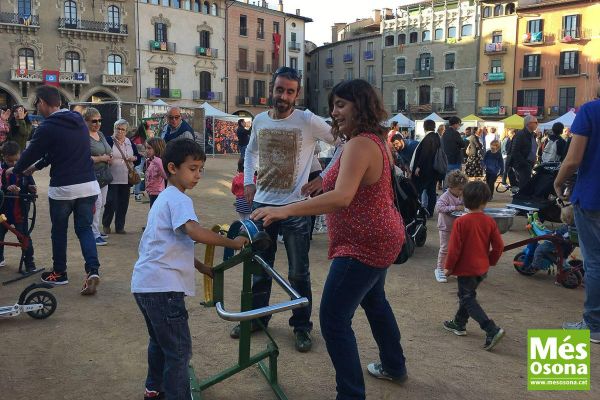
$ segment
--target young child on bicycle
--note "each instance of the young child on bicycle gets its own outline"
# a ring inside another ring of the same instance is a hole
[[[477,301],[477,288],[486,277],[491,265],[496,265],[502,253],[504,246],[498,227],[494,219],[487,215],[483,211],[490,197],[490,191],[486,183],[479,181],[472,181],[465,185],[463,193],[464,206],[470,211],[466,215],[459,217],[454,223],[448,248],[448,253],[444,271],[446,276],[453,275],[457,276],[459,307],[454,318],[442,324],[445,329],[459,336],[466,335],[466,325],[470,316],[479,323],[480,328],[486,332],[486,339],[483,348],[488,351],[492,349],[504,335],[504,330],[496,325],[488,316]]]
[[[166,145],[164,139],[157,137],[151,137],[145,144],[146,155],[145,168],[145,190],[149,197],[150,207],[151,207],[159,195],[165,188],[165,182],[167,178],[163,165],[162,159]]]
[[[16,196],[36,194],[37,190],[34,179],[31,175],[27,176],[20,174],[12,174],[7,176],[5,172],[7,169],[13,167],[19,159],[21,150],[17,142],[11,141],[6,141],[2,148],[3,161],[0,165],[1,171],[1,189],[5,195],[11,196],[5,197],[0,213],[5,215],[8,224],[13,225],[17,231],[29,237],[28,229],[29,231],[28,217],[31,199],[25,196],[21,197]],[[28,246],[24,253],[25,272],[36,271],[36,266],[34,260],[34,253],[33,244],[30,237]],[[0,268],[6,265],[4,257],[4,246],[0,244]],[[3,225],[0,225],[0,242],[4,241],[7,230]]]
[[[438,211],[438,222],[437,226],[439,231],[439,239],[440,243],[436,269],[435,267],[434,274],[437,282],[446,284],[447,280],[443,270],[445,263],[448,250],[448,244],[453,224],[456,217],[452,216],[452,212],[465,210],[462,198],[462,193],[465,185],[468,181],[467,177],[461,170],[454,170],[449,173],[446,178],[446,185],[449,189],[439,197],[436,203],[436,207]]]

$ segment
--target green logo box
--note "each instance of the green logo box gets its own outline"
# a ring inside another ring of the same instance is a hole
[[[528,390],[535,391],[590,391],[590,330],[528,330]]]

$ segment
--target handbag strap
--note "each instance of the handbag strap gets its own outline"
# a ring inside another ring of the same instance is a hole
[[[126,160],[126,156],[125,155],[121,149],[116,139],[115,138],[114,142],[117,148],[121,154],[128,170],[130,173],[133,172],[133,168],[128,164],[130,164],[129,161]]]

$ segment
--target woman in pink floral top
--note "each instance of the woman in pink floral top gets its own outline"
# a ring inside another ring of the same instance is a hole
[[[362,370],[354,333],[351,326],[353,316],[359,305],[364,309],[379,349],[380,361],[368,365],[367,370],[374,377],[401,383],[407,379],[405,360],[400,342],[400,332],[393,313],[385,295],[384,288],[387,269],[397,257],[404,240],[404,227],[400,216],[394,205],[391,181],[391,154],[385,143],[385,130],[380,124],[386,117],[381,101],[373,88],[363,79],[340,82],[329,94],[329,107],[333,122],[333,134],[347,141],[341,155],[323,178],[324,194],[307,200],[280,207],[264,207],[253,211],[252,219],[263,219],[265,227],[272,222],[292,216],[317,215],[327,213],[327,222],[330,241],[329,256],[333,261],[325,284],[320,307],[321,330],[336,372],[338,399],[362,399],[366,397]]]

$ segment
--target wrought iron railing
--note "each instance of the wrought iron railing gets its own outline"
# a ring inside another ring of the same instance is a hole
[[[122,34],[128,34],[128,29],[126,24],[119,24],[110,22],[100,21],[94,21],[84,20],[69,18],[59,18],[59,28],[62,29],[81,30],[88,31],[109,33]]]
[[[39,15],[25,15],[16,13],[0,12],[0,24],[10,24],[28,26],[34,26],[39,27]]]

